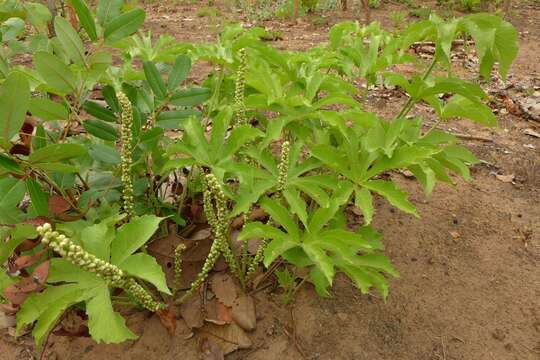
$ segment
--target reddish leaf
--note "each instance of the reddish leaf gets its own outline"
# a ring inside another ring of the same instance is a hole
[[[176,318],[173,312],[168,308],[169,309],[159,310],[156,313],[164,327],[166,328],[170,335],[174,335],[176,328]]]
[[[21,252],[30,250],[34,248],[42,242],[39,241],[25,240],[16,248],[16,252]]]
[[[21,144],[15,144],[10,150],[10,154],[13,155],[21,155],[28,156],[30,153],[30,149],[28,146]]]
[[[51,222],[50,219],[44,216],[40,216],[22,221],[22,223],[36,226],[40,226],[46,223],[50,223]]]
[[[27,121],[25,121],[22,127],[19,132],[19,136],[21,141],[26,147],[30,148],[32,137],[32,135],[34,130],[34,126],[31,122]]]
[[[47,278],[50,265],[50,261],[48,260],[47,260],[35,268],[32,274],[33,279],[40,284],[43,285],[45,284]]]
[[[32,255],[24,256],[17,257],[14,261],[9,263],[9,269],[10,273],[14,273],[21,269],[25,268],[34,264],[38,261],[40,260],[43,255],[43,254],[47,252],[47,248],[45,248]]]
[[[49,198],[48,208],[49,212],[55,215],[59,215],[65,212],[71,208],[71,206],[67,200],[65,200],[62,196],[56,195],[54,195]]]
[[[39,291],[43,289],[43,285],[33,279],[33,277],[28,277],[21,279],[20,283],[13,284],[9,286],[4,290],[4,294],[5,298],[9,300],[13,305],[19,305],[23,303],[29,295],[35,292]]]
[[[226,323],[231,323],[233,319],[232,316],[231,308],[226,306],[222,302],[218,301],[216,301],[216,309],[217,319]]]

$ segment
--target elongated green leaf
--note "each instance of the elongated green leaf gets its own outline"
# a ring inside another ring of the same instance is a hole
[[[38,182],[31,178],[27,178],[26,183],[27,189],[30,196],[31,204],[35,211],[37,216],[48,216],[48,194],[44,192]]]
[[[156,231],[158,229],[159,223],[164,219],[151,215],[146,215],[134,218],[128,223],[121,226],[118,231],[115,239],[113,240],[111,250],[111,262],[116,265],[120,265],[132,254],[146,243]]]
[[[198,105],[203,103],[210,98],[211,94],[211,90],[207,88],[192,87],[187,89],[178,91],[171,97],[171,101],[174,105],[179,106],[191,106]]]
[[[306,207],[307,209],[307,204],[302,198],[299,192],[292,188],[287,188],[283,193],[283,195],[287,201],[290,207],[292,212],[297,215],[304,225],[307,226],[308,217]]]
[[[116,165],[121,162],[121,158],[120,154],[116,148],[102,144],[93,144],[89,150],[89,154],[94,160],[101,161],[108,164]]]
[[[37,51],[34,56],[34,64],[40,76],[46,81],[47,85],[62,94],[67,94],[71,92],[76,88],[75,81],[75,77],[68,66],[61,61],[57,56],[43,51]]]
[[[43,170],[52,172],[69,173],[75,173],[79,172],[79,168],[75,166],[63,163],[55,162],[47,163],[49,162],[45,162],[43,163],[39,163],[33,164],[33,167]]]
[[[173,91],[186,79],[189,72],[191,68],[191,60],[188,56],[184,55],[179,55],[176,59],[168,78],[168,87],[169,91]]]
[[[362,184],[367,188],[376,192],[387,199],[392,205],[405,212],[413,215],[418,216],[416,209],[412,203],[407,199],[407,194],[396,187],[395,184],[389,181],[379,180],[372,180]]]
[[[4,178],[0,180],[0,209],[6,209],[16,207],[22,200],[24,196],[26,188],[24,181],[18,179],[12,178]]]
[[[291,218],[288,211],[280,204],[276,201],[272,199],[268,198],[264,198],[261,202],[261,206],[271,217],[275,221],[284,227],[290,235],[294,238],[299,238],[300,235],[300,231],[297,224]]]
[[[333,278],[335,274],[334,264],[331,258],[327,255],[326,251],[317,246],[317,245],[310,242],[302,242],[302,248],[313,262],[317,268],[321,270],[329,284],[332,284]]]
[[[71,1],[79,19],[80,24],[86,31],[89,37],[93,42],[97,41],[97,34],[95,22],[91,13],[87,5],[84,0],[71,0]],[[113,2],[109,0],[110,1],[99,1],[102,2]]]
[[[122,270],[126,271],[129,274],[145,280],[151,283],[160,291],[171,296],[171,293],[166,283],[165,275],[161,267],[157,262],[155,258],[149,255],[143,253],[139,253],[130,256],[123,261],[120,266]]]
[[[3,154],[0,154],[0,169],[1,169],[18,174],[22,174],[23,173],[18,163]]]
[[[355,190],[355,205],[362,211],[364,218],[364,222],[367,226],[372,222],[374,212],[373,201],[371,193],[367,188],[363,188]]]
[[[42,119],[43,120],[68,120],[68,111],[65,106],[59,103],[49,99],[40,97],[32,97],[29,102],[29,110],[33,115]]]
[[[98,4],[96,14],[98,21],[102,26],[106,26],[112,19],[116,18],[120,15],[122,6],[123,6],[124,0],[107,0],[105,1],[99,1]]]
[[[83,109],[89,114],[101,120],[109,122],[116,122],[116,115],[110,110],[102,106],[95,102],[91,101],[86,101],[83,105]]]
[[[52,144],[37,150],[30,154],[29,161],[32,163],[55,162],[69,159],[81,156],[86,154],[86,149],[82,145],[74,144],[64,143],[62,144]]]
[[[12,72],[0,87],[0,137],[1,135],[0,143],[4,148],[9,148],[8,144],[12,137],[18,133],[24,122],[25,116],[27,110],[30,97],[30,88],[25,76],[17,72]]]
[[[114,141],[118,138],[118,134],[116,130],[113,126],[106,122],[101,120],[94,119],[90,119],[83,122],[83,126],[87,132],[101,139],[108,141]]]
[[[109,22],[105,27],[104,31],[104,35],[105,41],[109,44],[114,43],[134,33],[141,27],[144,22],[145,16],[145,11],[141,9],[137,8],[129,11],[110,20]]]
[[[60,16],[56,16],[54,19],[54,24],[55,30],[57,37],[61,44],[64,50],[72,61],[78,64],[85,64],[85,53],[84,46],[80,37],[73,27],[71,25],[69,21]]]
[[[155,96],[159,99],[164,99],[167,95],[167,89],[161,76],[155,64],[151,61],[147,61],[143,63],[143,68],[146,79]]]
[[[493,126],[497,125],[497,120],[491,109],[487,105],[456,95],[443,107],[441,117],[444,119],[448,119],[454,117],[459,117],[469,119],[477,122],[485,126]]]

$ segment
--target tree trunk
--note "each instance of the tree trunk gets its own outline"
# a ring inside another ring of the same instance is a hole
[[[341,5],[342,11],[347,11],[347,0],[341,0]]]
[[[299,8],[299,0],[294,0],[294,11],[293,16],[296,20],[298,18]]]
[[[371,21],[370,18],[370,13],[369,0],[361,0],[363,8],[364,8],[365,16],[365,20],[367,26]]]

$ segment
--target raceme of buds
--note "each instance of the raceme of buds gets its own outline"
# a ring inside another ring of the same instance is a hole
[[[129,99],[123,92],[118,92],[117,96],[122,110],[121,119],[121,175],[123,207],[129,219],[133,216],[134,208],[133,183],[131,171],[132,161],[132,135],[133,113],[132,106]]]
[[[287,180],[289,167],[290,142],[286,141],[282,145],[281,157],[278,166],[278,191],[280,195],[285,188]]]
[[[77,245],[70,239],[64,235],[52,230],[52,226],[48,223],[37,227],[37,232],[41,235],[43,244],[46,244],[57,253],[70,262],[86,271],[93,273],[107,281],[113,286],[122,288],[130,294],[142,305],[149,310],[154,311],[164,308],[164,304],[159,303],[152,298],[153,297],[133,279],[126,276],[124,272],[115,265],[98,258],[94,255],[84,250],[81,246]]]
[[[237,70],[235,85],[235,105],[236,119],[235,126],[244,125],[248,123],[246,112],[245,101],[245,79],[247,64],[247,58],[245,49],[239,49],[239,66]]]
[[[182,253],[186,248],[185,244],[180,243],[175,249],[174,256],[174,288],[176,292],[180,287],[182,271],[182,259],[181,257]]]

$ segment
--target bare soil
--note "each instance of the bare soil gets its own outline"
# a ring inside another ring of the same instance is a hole
[[[362,296],[346,277],[337,277],[331,299],[320,299],[309,284],[302,287],[291,306],[284,306],[278,294],[270,289],[255,294],[258,320],[256,330],[249,335],[253,343],[251,349],[235,351],[227,359],[269,360],[274,359],[464,360],[540,359],[540,139],[525,133],[526,129],[539,132],[540,124],[511,114],[503,109],[498,115],[500,126],[495,129],[485,129],[463,121],[454,122],[442,126],[451,131],[485,139],[463,139],[467,146],[484,162],[473,169],[473,181],[466,183],[457,179],[457,186],[437,185],[431,197],[426,197],[414,181],[401,174],[391,174],[411,195],[421,215],[420,220],[401,213],[382,200],[378,201],[374,226],[383,233],[388,255],[401,273],[401,278],[391,280],[390,296],[385,304],[378,296]],[[45,359],[200,359],[200,334],[191,335],[191,330],[179,319],[175,336],[171,337],[156,317],[139,312],[128,316],[128,325],[140,336],[138,340],[119,345],[99,345],[84,337],[51,336]],[[218,0],[221,16],[217,19],[196,16],[202,5],[177,6],[155,3],[146,6],[149,14],[146,26],[156,33],[166,32],[175,35],[179,41],[207,41],[216,38],[216,24],[240,17],[237,13],[230,13]],[[508,82],[540,88],[540,6],[539,2],[515,1],[508,18],[520,30],[520,52]],[[359,9],[345,14],[338,11],[324,14],[329,23],[315,26],[309,17],[298,22],[266,21],[262,25],[282,32],[283,40],[277,41],[276,46],[281,48],[302,49],[324,41],[329,26],[339,21],[361,16]],[[2,359],[29,359],[32,355],[31,339],[26,336],[16,340],[5,334],[0,341]],[[370,107],[382,115],[395,113],[405,99],[398,96],[370,99]],[[390,12],[405,9],[404,5],[392,2],[372,11],[372,18],[391,27]],[[420,108],[414,111],[429,118],[433,116]],[[514,174],[513,182],[505,182],[502,176]]]

